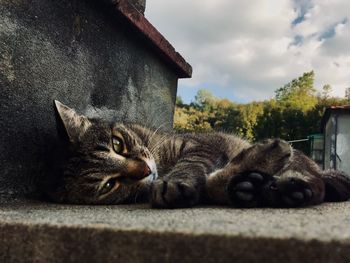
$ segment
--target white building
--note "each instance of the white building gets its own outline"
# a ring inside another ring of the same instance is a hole
[[[323,117],[322,122],[322,126],[324,134],[324,169],[328,169],[341,170],[346,172],[350,175],[350,105],[345,106],[333,106],[327,109]]]

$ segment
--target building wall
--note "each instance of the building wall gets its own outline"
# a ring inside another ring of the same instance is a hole
[[[146,5],[146,0],[129,0],[130,3],[134,5],[135,8],[142,13],[146,12],[145,11]]]
[[[329,118],[326,124],[325,129],[325,159],[324,161],[325,169],[334,169],[333,160],[333,156],[337,153],[336,164],[336,169],[344,171],[350,174],[350,114],[338,113],[332,113]],[[337,133],[335,137],[336,121],[337,123]]]
[[[67,0],[14,0],[0,0],[0,138],[0,195],[19,194],[33,192],[40,177],[47,167],[47,158],[51,156],[57,142],[56,126],[53,107],[53,99],[58,100],[90,116],[100,116],[109,119],[140,122],[144,124],[165,129],[172,129],[173,115],[177,85],[177,74],[130,28],[127,23],[105,9],[99,1]]]
[[[337,169],[340,170],[344,171],[350,174],[350,114],[341,114],[338,118],[338,125],[337,146],[337,153],[340,158],[341,159],[337,161]]]
[[[325,139],[324,166],[325,169],[331,169],[332,165],[331,154],[331,147],[332,137],[334,134],[334,120],[332,115],[328,120],[326,124],[325,131]]]

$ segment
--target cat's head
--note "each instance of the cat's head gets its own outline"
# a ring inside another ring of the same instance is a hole
[[[62,166],[62,173],[51,183],[46,192],[55,200],[61,202],[83,204],[116,204],[129,202],[133,202],[145,192],[146,192],[152,182],[157,176],[156,164],[152,155],[147,146],[147,138],[148,130],[139,126],[116,123],[111,123],[98,119],[91,119],[79,114],[74,110],[55,100],[55,102],[60,124],[63,128],[63,136],[69,145],[69,154]]]

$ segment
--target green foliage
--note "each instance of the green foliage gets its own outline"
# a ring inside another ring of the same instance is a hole
[[[326,100],[330,98],[330,93],[332,92],[332,88],[331,85],[327,84],[323,86],[322,93],[322,98]]]
[[[350,101],[350,87],[348,87],[347,89],[346,87],[345,94],[345,98],[349,103]]]
[[[208,112],[199,110],[193,107],[185,108],[177,107],[175,110],[174,120],[175,119],[174,125],[174,129],[178,131],[185,132],[204,131],[208,131],[212,130],[212,128],[208,121],[209,119],[209,114]]]
[[[314,72],[312,71],[303,74],[302,76],[297,79],[292,80],[292,81],[280,88],[276,90],[276,100],[282,104],[286,107],[294,108],[295,109],[299,109],[305,112],[311,109],[316,105],[317,101],[316,94],[316,90],[314,87]]]
[[[176,99],[176,106],[179,107],[183,107],[184,105],[183,101],[181,96],[177,96]]]
[[[321,132],[321,119],[326,108],[332,105],[340,105],[349,104],[350,100],[350,88],[347,89],[347,98],[343,99],[331,97],[330,94],[332,89],[330,85],[324,85],[321,95],[317,96],[314,86],[314,72],[310,71],[280,88],[276,90],[276,98],[270,100],[245,104],[237,104],[226,99],[220,99],[214,96],[207,90],[202,90],[198,91],[194,102],[189,105],[183,104],[182,99],[178,96],[176,105],[174,126],[175,130],[185,132],[222,130],[234,133],[243,137],[251,141],[256,141],[268,138],[278,137],[287,140],[293,140],[307,138],[308,135]],[[307,153],[307,144],[294,146]]]
[[[202,109],[203,110],[210,110],[214,105],[214,108],[218,99],[217,98],[213,96],[211,92],[205,89],[202,89],[198,91],[196,97],[195,95],[195,100],[194,105],[198,108]]]

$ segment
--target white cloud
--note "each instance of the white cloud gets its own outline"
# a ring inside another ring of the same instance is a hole
[[[243,101],[247,101],[272,97],[275,89],[306,71],[315,70],[316,74],[316,86],[320,88],[325,84],[332,84],[334,91],[334,95],[343,96],[345,87],[350,86],[350,12],[350,1],[346,0],[260,0],[241,1],[233,0],[147,0],[146,16],[193,66],[194,70],[193,78],[188,80],[181,80],[179,85],[189,89],[203,87],[210,88],[215,95],[215,89],[223,96]]]

